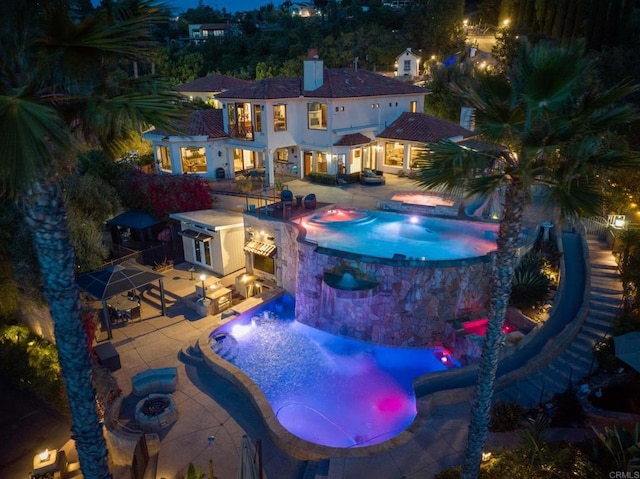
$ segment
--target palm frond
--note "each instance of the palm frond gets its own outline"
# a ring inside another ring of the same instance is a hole
[[[2,159],[0,163],[0,193],[12,196],[32,177],[36,171],[55,159],[60,153],[64,153],[63,149],[72,143],[66,126],[55,109],[28,100],[19,96],[0,96],[0,148],[2,152]]]
[[[559,208],[561,216],[567,218],[576,216],[579,217],[587,217],[601,214],[604,198],[598,184],[596,184],[594,175],[593,181],[589,181],[585,178],[573,178],[570,182],[558,183],[550,185],[547,207],[552,206]]]
[[[125,2],[115,3],[111,11],[101,10],[94,16],[85,19],[78,24],[70,21],[64,5],[48,12],[44,23],[42,36],[36,40],[44,48],[64,49],[66,55],[78,50],[85,53],[92,53],[100,59],[100,54],[108,53],[129,59],[140,59],[151,46],[155,44],[151,35],[151,25],[166,21],[161,6],[147,0],[141,0],[135,3],[137,7],[133,10],[126,6]]]
[[[583,53],[579,47],[565,49],[541,43],[535,46],[525,45],[515,74],[520,80],[522,98],[526,103],[529,110],[533,111],[548,110],[557,112],[564,108],[567,102],[573,98],[576,92],[576,88],[580,85],[589,69],[589,64],[585,59]]]
[[[429,146],[428,150],[422,154],[420,160],[423,165],[417,173],[416,182],[422,187],[430,189],[441,187],[447,190],[453,190],[459,186],[461,179],[474,176],[493,166],[496,159],[494,156],[481,153],[447,140],[444,140]]]

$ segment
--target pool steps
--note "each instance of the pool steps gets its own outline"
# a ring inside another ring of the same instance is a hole
[[[179,358],[182,362],[193,365],[198,365],[203,363],[204,359],[198,343],[197,341],[185,343],[179,353]]]
[[[211,347],[213,352],[226,361],[231,362],[238,356],[238,347],[237,340],[232,336],[226,333],[221,333],[216,335],[212,338]]]

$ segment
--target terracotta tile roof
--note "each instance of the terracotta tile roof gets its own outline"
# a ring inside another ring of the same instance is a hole
[[[272,78],[264,79],[242,87],[231,89],[218,95],[217,99],[276,99],[297,98],[301,96],[313,98],[342,98],[412,94],[427,94],[429,90],[372,72],[350,68],[343,69],[325,69],[323,83],[321,87],[313,91],[303,91],[303,77],[289,78]]]
[[[297,78],[269,78],[228,90],[216,96],[219,99],[275,99],[296,98],[301,95],[302,81],[302,77]]]
[[[333,146],[351,146],[370,144],[373,140],[364,135],[360,133],[353,134],[348,134],[341,137]]]
[[[181,92],[219,92],[234,88],[240,87],[249,84],[250,82],[226,75],[217,75],[210,75],[176,86],[174,90]]]
[[[324,82],[322,86],[313,92],[304,92],[306,96],[333,98],[397,95],[406,94],[425,94],[429,92],[423,88],[369,71],[363,70],[356,70],[352,68],[345,68],[341,69],[326,69],[324,73]]]
[[[223,128],[223,119],[222,110],[218,109],[208,109],[204,110],[196,110],[192,112],[182,124],[176,127],[177,133],[170,133],[161,129],[155,129],[148,132],[149,135],[178,136],[206,136],[209,138],[223,138],[227,136]]]
[[[432,143],[443,139],[461,136],[464,138],[472,137],[476,134],[455,123],[437,118],[433,116],[421,113],[407,113],[405,112],[388,127],[377,136],[379,138],[392,139],[425,143]]]

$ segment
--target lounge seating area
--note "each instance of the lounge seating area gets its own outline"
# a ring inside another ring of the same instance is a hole
[[[177,367],[168,367],[166,368],[161,368],[149,369],[139,373],[132,377],[132,391],[136,396],[141,397],[147,396],[152,393],[170,393],[175,392],[177,385]]]
[[[360,183],[364,185],[385,185],[386,181],[381,171],[376,171],[369,169],[364,169],[360,176]]]

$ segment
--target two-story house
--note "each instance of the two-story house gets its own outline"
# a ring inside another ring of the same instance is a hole
[[[370,168],[394,174],[411,169],[427,143],[446,138],[458,141],[473,136],[472,132],[455,124],[422,113],[426,89],[368,71],[351,68],[326,69],[313,50],[304,64],[304,76],[292,78],[271,78],[230,88],[215,95],[223,110],[212,110],[193,113],[188,123],[177,128],[178,135],[156,130],[145,133],[144,137],[152,141],[158,172],[194,173],[211,178],[231,178],[249,171],[264,173],[268,185],[273,186],[276,175],[303,178],[315,172],[331,175],[356,174]]]
[[[303,78],[269,78],[241,87],[226,91],[216,96],[224,108],[224,128],[229,136],[227,147],[236,172],[263,167],[271,185],[276,172],[292,173],[298,177],[304,177],[313,172],[332,174],[350,174],[377,167],[376,135],[396,120],[402,113],[422,111],[427,90],[368,71],[351,68],[325,69],[313,50],[305,61]]]

